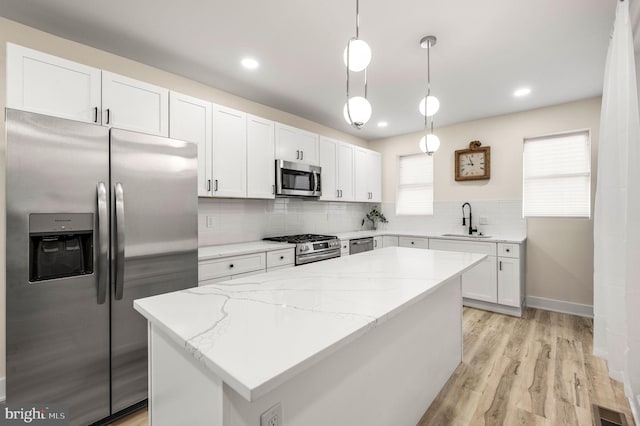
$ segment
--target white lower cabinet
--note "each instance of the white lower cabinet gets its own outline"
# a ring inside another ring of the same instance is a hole
[[[488,256],[484,261],[462,275],[462,293],[463,297],[493,303],[497,302],[496,258],[496,256]]]
[[[388,236],[386,235],[382,237],[382,243],[383,247],[395,247],[399,246],[399,238],[396,236]]]
[[[347,256],[351,253],[349,253],[350,247],[349,240],[341,240],[341,245],[340,243],[341,251],[341,257]]]
[[[437,239],[431,238],[429,249],[485,254],[489,255],[484,261],[462,275],[462,293],[463,297],[493,303],[497,303],[497,272],[496,243],[491,242],[471,242],[455,240]]]
[[[520,307],[525,296],[525,290],[524,286],[525,276],[524,260],[526,257],[526,248],[524,244],[498,243],[498,303],[509,306]]]
[[[506,305],[518,307],[521,303],[520,284],[520,260],[514,258],[498,257],[498,271],[497,276],[498,290],[498,303]]]
[[[524,260],[525,247],[524,243],[519,244],[515,243],[471,242],[456,240],[436,239],[432,238],[429,245],[429,249],[487,254],[488,256],[483,262],[462,275],[462,292],[466,304],[510,314],[520,315],[525,292],[524,285]],[[473,301],[488,302],[479,306]]]
[[[295,251],[294,247],[289,249],[278,250],[267,252],[266,267],[267,271],[289,267],[294,266],[295,262]]]
[[[198,278],[199,286],[241,277],[248,276],[245,274],[254,274],[266,271],[266,252],[261,252],[244,255],[232,256],[214,259],[199,262],[198,271]]]
[[[428,238],[420,237],[415,237],[400,236],[398,239],[398,247],[419,248],[425,249],[429,248],[429,242]]]
[[[383,241],[383,237],[381,236],[377,236],[379,237],[374,237],[374,250],[377,249],[383,248],[384,246]]]

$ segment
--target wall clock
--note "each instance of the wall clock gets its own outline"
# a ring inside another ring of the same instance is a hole
[[[468,149],[458,150],[455,151],[455,180],[460,181],[475,180],[490,179],[490,147],[481,147],[481,141],[470,141]]]

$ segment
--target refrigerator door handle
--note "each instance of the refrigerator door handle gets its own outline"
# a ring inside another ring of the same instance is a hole
[[[106,300],[107,292],[108,262],[108,246],[109,242],[108,225],[108,221],[107,192],[105,182],[98,182],[97,187],[98,219],[98,275],[97,304],[104,304]]]
[[[125,243],[124,192],[123,187],[121,183],[116,183],[115,188],[115,231],[116,236],[115,243],[116,258],[115,273],[115,299],[120,301],[123,297],[124,270],[125,250]]]

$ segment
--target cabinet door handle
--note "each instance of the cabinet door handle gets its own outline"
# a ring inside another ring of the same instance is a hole
[[[506,249],[506,252],[509,253],[510,251],[510,249]]]
[[[343,192],[344,191],[340,190],[340,198],[344,197],[343,196]]]
[[[502,271],[502,261],[499,261],[499,270]]]
[[[207,182],[207,192],[210,192],[211,190],[211,179],[208,179]]]
[[[377,240],[374,239],[374,248],[377,247]]]
[[[98,107],[96,107],[98,106],[94,107],[94,123],[97,123],[98,121]]]
[[[214,192],[217,192],[218,190],[218,180],[216,180],[218,179],[214,180]]]
[[[301,150],[300,153],[301,153],[301,157],[300,160],[303,160],[304,156],[304,151]]]
[[[340,190],[336,190],[336,198],[340,198]]]
[[[110,110],[109,107],[106,111],[106,124],[110,124]]]
[[[298,159],[299,161],[300,157],[300,151],[298,150],[296,151],[297,155],[296,153],[296,159]]]
[[[272,194],[275,195],[275,185],[272,185]]]

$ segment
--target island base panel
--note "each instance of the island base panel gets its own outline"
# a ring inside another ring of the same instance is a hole
[[[155,369],[150,375],[154,381],[162,380],[162,386],[150,386],[151,424],[155,426],[174,424],[177,419],[184,423],[183,413],[194,410],[202,417],[188,421],[189,425],[258,426],[260,414],[279,402],[282,406],[283,426],[320,426],[345,424],[388,425],[415,425],[422,416],[462,360],[462,301],[460,278],[456,277],[445,283],[435,291],[396,315],[383,321],[356,340],[337,350],[308,369],[251,403],[224,383],[221,388],[219,379],[209,370],[204,369],[191,355],[164,336],[161,330],[150,330],[153,334],[150,353]],[[158,356],[162,361],[163,369],[155,361]],[[167,408],[160,405],[174,404]],[[170,356],[159,352],[171,352]],[[189,403],[189,409],[181,404]]]
[[[149,335],[149,343],[148,347],[149,355],[149,424],[155,426],[172,426],[179,425],[202,426],[223,426],[222,415],[223,386],[222,381],[186,352],[185,348],[180,346],[169,338],[160,328],[149,323],[148,331]]]

